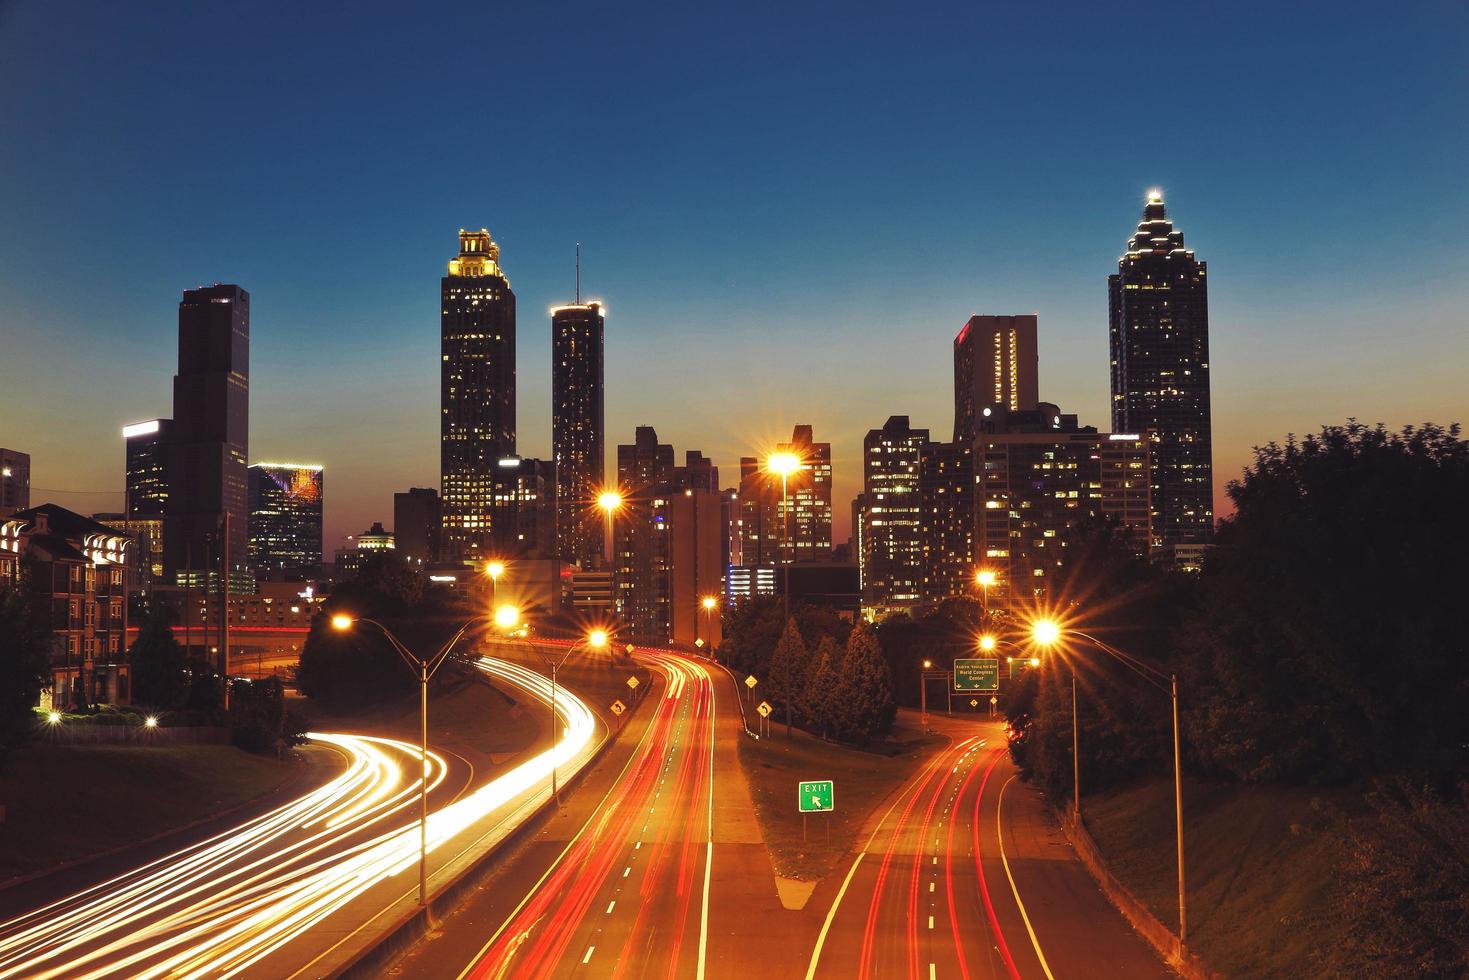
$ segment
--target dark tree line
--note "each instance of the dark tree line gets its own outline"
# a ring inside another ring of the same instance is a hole
[[[47,657],[51,644],[51,635],[44,617],[44,610],[23,583],[19,588],[0,589],[0,764],[9,751],[26,743],[35,729],[37,718],[34,708],[47,681],[49,670]]]

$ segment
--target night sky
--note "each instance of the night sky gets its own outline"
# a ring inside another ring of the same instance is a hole
[[[549,306],[572,298],[574,242],[582,242],[584,295],[607,302],[607,449],[651,423],[665,442],[711,455],[733,485],[739,456],[764,450],[802,421],[833,443],[837,540],[845,540],[865,431],[900,413],[944,439],[952,429],[951,339],[970,313],[1040,313],[1041,397],[1108,429],[1106,282],[1153,186],[1163,188],[1172,218],[1210,269],[1216,498],[1258,444],[1350,417],[1392,425],[1463,418],[1469,350],[1469,4],[1449,0],[1402,4],[952,4],[461,4],[452,15],[394,4],[0,3],[0,444],[33,454],[33,504],[52,500],[86,513],[121,508],[124,423],[170,414],[180,290],[231,281],[252,292],[251,459],[325,464],[327,552],[375,519],[390,523],[392,491],[438,484],[438,289],[460,227],[489,227],[519,302],[519,442],[522,455],[549,456]]]

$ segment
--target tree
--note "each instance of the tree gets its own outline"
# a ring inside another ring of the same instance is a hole
[[[870,738],[890,731],[896,714],[896,704],[893,693],[891,673],[872,626],[860,620],[849,636],[842,671],[843,679],[842,692],[849,707],[850,721],[849,736],[859,738]]]
[[[44,619],[43,610],[28,592],[20,588],[0,589],[0,760],[10,750],[25,743],[35,728],[35,710],[49,673],[47,657],[52,637]]]
[[[1254,464],[1227,488],[1237,512],[1223,522],[1200,584],[1201,601],[1180,632],[1188,741],[1195,756],[1216,774],[1251,781],[1336,782],[1404,772],[1450,792],[1455,775],[1469,771],[1469,713],[1462,708],[1469,689],[1469,647],[1463,626],[1463,597],[1469,590],[1469,509],[1469,447],[1457,429],[1427,425],[1395,432],[1351,422],[1306,438],[1256,449]]]
[[[230,717],[232,740],[237,747],[256,753],[275,752],[288,746],[299,744],[305,740],[300,722],[285,706],[283,686],[277,678],[269,677],[261,680],[234,683],[231,690]]]
[[[846,707],[841,696],[842,660],[842,649],[831,636],[823,636],[811,661],[811,667],[806,673],[804,694],[802,698],[803,713],[808,731],[825,739],[839,736],[845,730],[842,724]]]
[[[777,597],[752,597],[729,605],[723,615],[723,638],[718,652],[720,660],[737,673],[751,674],[764,681],[769,673],[770,658],[783,630],[782,603]]]
[[[142,622],[138,635],[128,652],[133,701],[168,711],[184,707],[190,698],[190,682],[185,652],[173,634],[170,615],[160,606]]]
[[[802,695],[804,677],[809,654],[794,616],[787,623],[770,659],[769,680],[772,694],[783,707],[788,738],[791,733],[793,714],[797,699]]]

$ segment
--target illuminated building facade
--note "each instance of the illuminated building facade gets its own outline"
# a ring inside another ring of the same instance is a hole
[[[48,658],[51,680],[49,691],[43,693],[43,706],[62,708],[99,703],[128,703],[130,697],[125,642],[128,614],[126,576],[130,539],[115,529],[50,503],[20,511],[0,522],[0,550],[31,562],[31,573],[24,583],[47,610],[47,623],[52,635],[52,648]]]
[[[921,599],[924,577],[922,496],[920,490],[920,466],[922,450],[929,442],[929,430],[911,428],[908,416],[891,416],[883,428],[869,431],[864,441],[864,466],[859,563],[864,608],[876,615],[916,605]]]
[[[952,596],[973,595],[974,557],[974,471],[972,443],[934,443],[920,448],[919,483],[922,514],[922,597],[928,601],[939,601]]]
[[[954,341],[955,397],[954,443],[971,443],[977,430],[979,414],[985,406],[1001,406],[1012,411],[1034,410],[1038,403],[1038,362],[1037,315],[1008,316],[974,315],[963,326]]]
[[[0,517],[4,517],[29,507],[30,489],[30,458],[29,454],[15,450],[0,448]]]
[[[234,284],[186,290],[179,306],[178,370],[173,383],[174,421],[169,446],[168,482],[164,540],[166,573],[171,577],[197,578],[217,574],[222,553],[221,540],[226,515],[230,516],[228,547],[232,571],[246,568],[248,541],[247,464],[248,448],[250,298],[248,292]]]
[[[983,565],[997,573],[997,585],[990,589],[990,601],[1000,608],[1023,608],[1035,600],[1052,596],[1051,583],[1065,561],[1068,531],[1090,517],[1113,517],[1139,555],[1146,554],[1150,543],[1150,434],[1110,434],[1077,426],[1075,415],[1064,415],[1045,402],[1035,412],[995,412],[984,424],[974,446],[976,471],[981,477],[976,487],[975,536]]]
[[[137,543],[136,554],[140,569],[151,580],[161,579],[164,569],[163,528],[168,509],[170,485],[170,443],[174,423],[169,419],[153,419],[124,426],[122,433],[125,444],[125,505],[120,524],[113,524],[133,536]]]
[[[786,478],[786,509],[782,509],[781,477],[765,470],[765,460],[748,457],[741,458],[741,481],[738,494],[741,562],[748,565],[758,565],[830,560],[832,549],[831,443],[816,443],[811,425],[795,425],[791,442],[776,445],[775,453],[789,453],[801,460],[801,468]]]
[[[503,559],[530,558],[556,558],[558,553],[557,528],[557,481],[555,464],[549,461],[511,456],[497,461],[492,502],[492,550],[485,556]]]
[[[603,519],[594,502],[605,484],[604,385],[604,340],[605,312],[598,302],[557,307],[552,310],[552,443],[559,503],[560,558],[587,570],[600,563],[603,555]]]
[[[448,263],[448,275],[441,280],[441,496],[443,531],[441,547],[445,560],[474,560],[488,554],[493,545],[492,516],[497,462],[516,453],[516,299],[499,265],[499,248],[487,231],[459,231],[460,253]]]
[[[354,578],[368,561],[380,556],[396,556],[395,535],[385,529],[380,522],[375,522],[370,528],[351,538],[353,546],[336,550],[334,558],[334,578],[339,582]]]
[[[304,576],[316,574],[322,561],[324,474],[321,465],[274,463],[258,463],[248,467],[250,506],[249,560],[252,571],[260,578],[285,575]]]
[[[1168,218],[1161,193],[1149,193],[1142,220],[1108,282],[1112,409],[1112,427],[1122,433],[1153,431],[1152,480],[1153,533],[1162,546],[1209,543],[1214,529],[1208,331],[1207,265],[1184,247],[1183,235]]]

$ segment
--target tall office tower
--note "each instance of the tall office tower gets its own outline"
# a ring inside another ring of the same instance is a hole
[[[655,428],[638,425],[633,443],[617,446],[617,481],[623,495],[623,505],[614,517],[613,549],[614,603],[617,616],[635,636],[655,641],[663,634],[662,617],[667,605],[667,541],[659,537],[663,532],[672,480],[679,474],[672,445],[659,443]]]
[[[0,448],[0,518],[29,508],[30,486],[30,455],[20,451]]]
[[[438,561],[441,523],[440,501],[437,491],[431,488],[411,488],[407,491],[394,493],[394,530],[397,553],[406,560],[421,563]]]
[[[511,456],[497,461],[494,483],[492,518],[492,549],[485,555],[500,558],[556,558],[558,554],[557,523],[557,476],[554,462]]]
[[[310,464],[259,463],[249,466],[250,528],[249,558],[251,570],[262,579],[274,574],[315,575],[322,563],[324,486],[323,467]]]
[[[180,573],[206,573],[219,567],[224,516],[230,516],[229,555],[231,571],[245,569],[248,553],[247,457],[248,453],[250,296],[238,285],[218,285],[185,291],[179,307],[178,373],[174,377],[174,424],[169,446],[169,491],[165,522],[165,572],[173,579]]]
[[[972,596],[976,565],[973,546],[975,474],[972,443],[935,443],[922,447],[920,454],[919,484],[922,511],[923,597],[930,602],[956,596]]]
[[[718,610],[723,608],[725,583],[724,548],[729,532],[720,494],[699,466],[673,468],[666,479],[646,487],[618,514],[615,578],[618,616],[629,636],[646,642],[717,646],[721,638]],[[705,609],[702,601],[707,595],[716,598],[715,609]]]
[[[737,491],[736,506],[739,542],[738,552],[740,565],[751,568],[774,567],[780,560],[780,551],[784,534],[780,522],[780,491],[778,478],[773,479],[763,468],[762,461],[754,457],[741,457],[740,462],[740,481]]]
[[[625,499],[635,499],[655,485],[669,478],[675,470],[675,455],[672,445],[659,443],[655,428],[649,426],[637,426],[635,432],[635,441],[631,444],[622,444],[617,447],[617,480]]]
[[[1150,543],[1149,434],[1110,434],[1077,425],[1076,415],[1062,415],[1055,406],[1044,403],[1034,412],[995,411],[984,422],[974,445],[975,471],[978,475],[975,542],[984,566],[997,572],[997,585],[989,591],[994,606],[1021,612],[1038,600],[1056,600],[1049,584],[1065,561],[1068,532],[1088,517],[1107,517],[1116,521],[1138,554],[1146,554]]]
[[[134,556],[139,571],[146,571],[150,580],[162,578],[164,566],[163,545],[163,526],[167,512],[169,495],[169,448],[173,425],[172,419],[152,419],[128,425],[122,429],[125,445],[125,497],[121,528],[138,542]]]
[[[1161,192],[1148,194],[1143,217],[1108,283],[1113,431],[1121,433],[1153,432],[1152,480],[1153,534],[1163,546],[1209,543],[1214,531],[1208,336],[1207,266],[1184,246],[1183,234],[1167,218]]]
[[[919,482],[921,450],[929,441],[928,429],[911,429],[908,416],[892,416],[882,428],[869,431],[864,441],[864,466],[861,573],[864,607],[878,614],[911,606],[920,601],[923,576],[922,501]]]
[[[448,262],[448,275],[441,280],[441,497],[443,524],[442,555],[447,560],[473,560],[489,553],[492,546],[492,516],[496,463],[516,453],[516,329],[515,296],[499,265],[499,248],[485,229],[477,232],[459,231],[460,253]]]
[[[599,303],[577,303],[552,309],[552,446],[558,484],[561,559],[586,569],[600,562],[603,553],[602,516],[596,506],[596,498],[605,485],[604,390],[604,342],[605,312]]]
[[[977,430],[977,419],[985,406],[1000,406],[1010,410],[1034,410],[1038,402],[1038,362],[1037,315],[1008,316],[973,315],[963,326],[954,341],[955,397],[954,443],[971,443]]]

